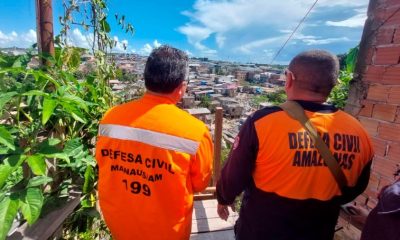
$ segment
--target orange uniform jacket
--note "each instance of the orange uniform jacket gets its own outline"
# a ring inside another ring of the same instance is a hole
[[[193,204],[193,193],[204,189],[208,184],[211,174],[213,151],[212,141],[208,128],[200,121],[175,106],[168,98],[147,94],[141,99],[115,107],[108,112],[100,123],[98,141],[96,147],[96,157],[99,168],[99,180],[98,185],[100,206],[106,223],[115,239],[144,239],[148,240],[157,239],[189,239],[190,234]]]
[[[302,105],[311,121],[317,129],[339,163],[348,181],[348,190],[342,194],[335,180],[305,130],[298,121],[291,119],[280,107],[269,107],[259,110],[249,117],[242,127],[231,152],[229,158],[222,171],[220,179],[217,184],[217,195],[219,203],[226,205],[232,203],[237,195],[245,191],[239,219],[236,230],[239,239],[251,240],[256,239],[332,239],[340,205],[350,201],[363,192],[368,183],[370,168],[373,152],[369,137],[358,121],[348,114],[329,105],[298,101]]]

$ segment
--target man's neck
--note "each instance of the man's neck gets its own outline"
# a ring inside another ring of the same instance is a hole
[[[147,94],[159,97],[165,98],[169,100],[175,104],[177,103],[175,98],[170,94],[166,94],[154,92],[149,90],[146,90],[146,94]]]
[[[288,100],[295,101],[305,101],[314,103],[318,104],[322,104],[326,102],[326,99],[314,98],[316,99],[311,98],[307,98],[295,97],[289,98],[288,96]]]

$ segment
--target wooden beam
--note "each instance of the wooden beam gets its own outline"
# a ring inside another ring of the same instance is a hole
[[[36,15],[37,21],[36,19],[37,27],[37,36],[38,52],[41,59],[42,65],[48,65],[51,63],[42,56],[54,56],[55,51],[54,50],[54,38],[53,25],[52,4],[52,0],[36,0],[36,11],[37,17]]]
[[[216,186],[216,184],[220,176],[221,168],[221,145],[222,137],[223,117],[223,110],[220,106],[216,108],[215,117],[215,122],[214,143],[214,160],[213,181],[213,186]]]
[[[198,201],[209,200],[214,199],[216,198],[215,194],[209,193],[202,193],[194,195],[194,201]]]
[[[19,240],[26,239],[24,240],[45,239],[49,239],[60,227],[68,216],[73,212],[75,208],[79,205],[81,196],[79,192],[70,193],[70,197],[66,204],[63,207],[56,209],[37,221],[37,222],[30,227],[26,222],[16,230],[12,235],[7,238],[9,240]]]
[[[205,190],[200,193],[196,193],[194,196],[194,201],[199,201],[212,199],[216,199],[216,188],[214,187],[207,187]]]

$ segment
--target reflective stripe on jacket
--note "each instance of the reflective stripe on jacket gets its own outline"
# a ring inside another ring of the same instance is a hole
[[[108,111],[100,123],[98,141],[96,147],[96,157],[99,168],[99,180],[98,185],[100,206],[106,223],[115,239],[188,239],[190,235],[193,203],[193,192],[201,191],[207,186],[211,175],[213,152],[212,140],[208,129],[205,124],[184,111],[178,108],[167,98],[153,95],[146,94],[141,100],[134,101],[115,107]]]

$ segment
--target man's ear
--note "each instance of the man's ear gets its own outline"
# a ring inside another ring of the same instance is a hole
[[[286,78],[285,87],[286,91],[291,88],[292,88],[292,87],[294,83],[292,82],[294,81],[293,76],[291,72],[290,72],[286,74]]]
[[[182,96],[186,93],[187,87],[188,86],[186,81],[184,81],[181,83],[180,90],[180,95],[182,95]]]
[[[174,91],[172,95],[175,97],[173,97],[177,103],[178,102],[180,101],[180,100],[184,95],[186,91],[187,87],[187,82],[185,81],[183,81]]]

